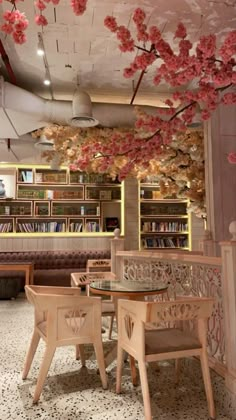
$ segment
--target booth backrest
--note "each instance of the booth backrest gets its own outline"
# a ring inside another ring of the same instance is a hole
[[[0,252],[0,263],[29,262],[34,263],[34,284],[53,286],[70,286],[70,276],[72,272],[82,272],[86,271],[86,267],[87,261],[92,259],[97,260],[102,259],[102,260],[110,258],[110,250],[89,250],[67,251],[63,251],[40,251],[18,252]],[[24,286],[25,273],[21,271],[6,271],[3,266],[3,270],[0,270],[0,281],[4,281],[10,278],[15,277],[22,279],[21,286],[22,289]]]
[[[95,250],[63,251],[59,251],[40,251],[18,252],[0,252],[0,264],[9,262],[13,263],[18,261],[33,262],[35,270],[46,269],[52,269],[75,268],[86,269],[87,259],[103,259],[110,258],[110,250]]]

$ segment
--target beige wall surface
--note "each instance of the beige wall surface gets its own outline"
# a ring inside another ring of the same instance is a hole
[[[218,242],[224,240],[229,240],[230,236],[228,228],[231,221],[236,220],[236,166],[228,163],[227,156],[230,151],[236,150],[236,106],[221,106],[213,115],[211,122],[208,126],[207,135],[207,142],[206,147],[207,155],[206,159],[207,183],[206,187],[207,193],[208,221],[208,229],[211,231],[213,239]]]

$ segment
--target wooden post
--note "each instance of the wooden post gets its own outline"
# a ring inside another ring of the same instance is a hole
[[[120,268],[121,268],[117,262],[116,252],[119,251],[123,251],[124,249],[125,238],[120,238],[120,233],[119,229],[115,229],[114,234],[114,239],[111,239],[111,271],[116,274],[117,278],[120,278],[121,273]]]
[[[236,394],[236,221],[230,223],[229,231],[232,235],[232,240],[227,242],[221,242],[222,266],[222,282],[223,294],[224,316],[225,326],[226,364],[227,370],[225,379],[227,388],[233,393]]]

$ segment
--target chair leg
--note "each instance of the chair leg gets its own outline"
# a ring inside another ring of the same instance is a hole
[[[119,342],[118,340],[117,357],[117,361],[116,378],[116,393],[121,393],[121,387],[122,369],[124,356],[124,352],[121,346],[119,346]]]
[[[202,371],[202,372],[207,400],[210,418],[214,419],[216,418],[216,414],[214,402],[212,386],[211,381],[210,372],[208,362],[208,357],[206,352],[203,352],[200,356]]]
[[[180,375],[181,369],[181,359],[175,359],[175,383],[178,384],[179,382]]]
[[[80,358],[82,366],[85,367],[86,365],[86,361],[84,349],[84,345],[83,344],[79,344],[75,346],[76,348],[76,360],[79,360]]]
[[[43,360],[41,364],[37,382],[33,400],[34,404],[35,403],[38,401],[41,394],[44,383],[54,355],[56,347],[48,347],[50,346],[46,347],[46,348]]]
[[[148,383],[146,366],[145,361],[138,361],[139,371],[143,399],[144,407],[145,420],[152,420],[151,407],[150,396]]]
[[[134,356],[133,358],[130,354],[129,356],[129,360],[131,373],[132,382],[133,386],[137,386],[138,384],[137,369],[136,371],[135,361]]]
[[[112,334],[114,319],[114,315],[112,315],[110,321],[109,331],[109,335],[108,336],[111,341],[111,339]]]
[[[37,349],[40,338],[40,335],[36,332],[38,331],[34,331],[27,354],[24,366],[22,375],[22,379],[26,379],[32,363],[35,353]]]
[[[97,361],[100,375],[103,388],[103,389],[107,389],[108,387],[107,375],[106,373],[104,355],[102,341],[98,340],[94,342],[94,347]]]

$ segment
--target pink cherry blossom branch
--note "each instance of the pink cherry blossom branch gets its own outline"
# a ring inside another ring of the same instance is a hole
[[[4,0],[7,1],[13,5],[12,11],[6,11],[3,15],[3,19],[5,22],[0,28],[1,31],[8,35],[12,35],[13,39],[15,43],[22,44],[26,42],[26,36],[25,31],[27,28],[29,23],[24,14],[17,9],[16,4],[19,0]],[[34,20],[36,24],[40,26],[45,26],[49,24],[46,18],[43,13],[49,3],[51,3],[55,6],[59,4],[60,0],[35,0],[34,4],[38,12],[35,16]],[[71,6],[75,15],[78,16],[82,15],[86,10],[87,0],[71,0]],[[0,0],[2,4],[3,0]]]

